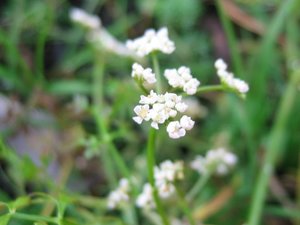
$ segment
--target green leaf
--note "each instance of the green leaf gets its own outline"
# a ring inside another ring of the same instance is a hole
[[[0,216],[0,225],[7,225],[10,219],[11,215],[7,214],[6,215]]]
[[[48,87],[48,91],[53,94],[58,95],[72,95],[81,93],[82,94],[86,94],[90,93],[91,89],[91,85],[86,82],[80,80],[76,80],[72,79],[74,80],[63,80],[52,82]]]
[[[10,209],[16,209],[21,208],[28,205],[30,202],[30,197],[26,196],[22,196],[18,198],[14,201],[8,204]]]

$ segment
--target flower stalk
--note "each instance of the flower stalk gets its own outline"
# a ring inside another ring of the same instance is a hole
[[[157,81],[156,85],[156,89],[157,93],[161,93],[162,91],[162,82],[160,72],[160,68],[158,60],[157,55],[154,51],[151,55],[153,65],[155,74],[156,74]]]
[[[196,224],[193,217],[190,209],[188,205],[187,199],[185,198],[184,194],[176,184],[174,185],[176,190],[177,195],[179,198],[181,207],[185,214],[188,219],[190,225],[194,225]]]
[[[170,223],[168,219],[162,206],[162,205],[161,201],[159,197],[157,188],[155,184],[154,174],[155,160],[155,146],[156,134],[156,130],[152,128],[150,128],[149,137],[148,135],[147,152],[147,161],[148,179],[151,186],[152,186],[153,192],[154,201],[158,212],[161,218],[162,222],[162,224],[166,225],[170,225]]]

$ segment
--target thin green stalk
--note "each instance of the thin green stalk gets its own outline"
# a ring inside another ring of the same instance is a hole
[[[166,215],[161,203],[158,193],[158,191],[155,185],[154,173],[155,161],[155,146],[156,134],[156,130],[152,128],[150,128],[150,129],[147,146],[147,162],[148,178],[149,182],[153,189],[153,195],[157,210],[161,218],[162,222],[162,224],[167,225],[171,224],[170,223]]]
[[[300,211],[300,152],[298,148],[299,155],[298,153],[298,163],[297,176],[297,180],[296,185],[297,183],[296,196],[296,206],[298,211]],[[300,218],[298,218],[296,222],[296,225],[300,225]]]
[[[44,49],[47,38],[49,31],[51,19],[49,18],[51,18],[50,14],[52,14],[52,10],[50,7],[49,11],[46,16],[45,21],[42,25],[42,27],[37,40],[36,45],[36,49],[37,49],[35,54],[36,68],[36,73],[38,77],[38,83],[39,81],[42,85],[43,84],[45,80],[44,73]]]
[[[224,91],[225,89],[223,85],[206,85],[208,86],[203,86],[198,88],[197,91],[198,94],[201,93],[209,92],[214,91]]]
[[[256,185],[253,199],[252,200],[248,222],[247,225],[255,225],[259,224],[260,219],[262,212],[264,202],[266,197],[268,184],[271,175],[272,175],[278,154],[279,154],[283,147],[284,137],[287,122],[289,118],[297,93],[297,86],[300,81],[300,70],[296,70],[292,75],[282,99],[278,109],[274,125],[271,131],[269,140],[266,147],[267,151],[266,150],[265,162],[263,163],[263,167],[259,175]]]
[[[196,224],[194,220],[190,209],[188,205],[188,203],[185,197],[183,192],[181,191],[177,185],[175,185],[176,192],[179,198],[181,207],[189,221],[189,223],[190,225],[194,225]]]
[[[34,222],[41,221],[51,223],[59,224],[58,223],[58,222],[56,218],[51,218],[43,216],[35,215],[33,215],[21,213],[14,212],[16,213],[12,213],[11,216],[14,218],[25,220],[36,221]]]
[[[107,144],[107,151],[102,153],[103,161],[109,182],[112,189],[117,185],[117,175],[113,163],[114,163],[121,174],[128,179],[135,195],[138,193],[137,189],[130,178],[130,172],[124,161],[122,157],[119,153],[113,142],[106,124],[104,118],[103,112],[102,110],[104,106],[104,94],[103,96],[104,88],[104,58],[102,54],[98,52],[95,54],[99,57],[96,57],[93,84],[94,115],[98,129],[99,134],[98,135],[100,140]],[[134,225],[137,224],[137,221],[134,207],[130,206],[130,216],[127,218],[130,218],[130,223]]]
[[[210,173],[205,173],[196,183],[188,193],[186,197],[186,198],[189,202],[193,200],[196,196],[196,195],[200,193],[200,192],[204,186],[208,181],[210,177]]]
[[[219,16],[220,17],[223,28],[224,28],[228,43],[232,60],[233,60],[234,69],[236,74],[238,74],[238,76],[242,76],[244,72],[242,61],[239,53],[238,46],[234,32],[234,30],[232,24],[225,13],[222,4],[222,0],[217,0],[216,3],[217,8]]]
[[[245,77],[245,73],[246,71],[244,67],[238,47],[238,44],[234,30],[233,25],[224,10],[223,4],[225,4],[223,0],[216,0],[216,4],[219,16],[226,35],[230,51],[230,55],[232,59],[235,75],[241,77]],[[252,154],[255,152],[256,148],[253,135],[250,124],[249,120],[248,111],[239,111],[243,113],[235,116],[237,118],[242,116],[243,120],[242,123],[246,124],[246,126],[242,126],[241,128],[246,137],[247,149],[247,153],[249,160],[249,165],[247,173],[248,181],[252,182],[256,165],[255,154]],[[229,100],[232,107],[230,108],[244,108],[242,107],[235,107],[240,105],[236,98],[231,98],[231,96]],[[233,114],[238,114],[238,111],[233,110]]]
[[[94,83],[94,89],[93,93],[95,104],[95,115],[96,121],[98,128],[101,133],[98,137],[107,144],[112,157],[114,160],[121,174],[128,178],[129,178],[130,174],[130,172],[126,164],[113,143],[106,124],[104,120],[102,110],[100,110],[104,107],[103,92],[103,86],[104,82],[103,78],[104,72],[104,62],[102,57],[100,57],[96,60],[95,65],[95,75],[93,83]]]
[[[267,31],[263,38],[259,47],[259,50],[257,54],[253,55],[251,62],[251,74],[255,74],[255,76],[250,76],[249,78],[255,79],[255,86],[252,87],[253,91],[255,87],[255,91],[251,92],[254,96],[255,100],[257,99],[257,95],[262,95],[266,89],[266,76],[271,69],[270,54],[272,54],[273,48],[274,45],[286,23],[285,21],[289,20],[289,14],[294,8],[298,0],[285,0],[287,1],[282,1],[278,8],[278,10],[271,21]]]
[[[162,91],[162,82],[160,72],[160,68],[157,56],[157,55],[155,52],[151,54],[152,61],[157,81],[156,84],[156,91],[159,93],[163,92]]]
[[[105,65],[103,57],[96,57],[95,65],[93,73],[93,102],[94,104],[93,111],[96,122],[96,123],[98,130],[98,136],[100,140],[104,140],[109,139],[105,126],[103,118],[102,110],[101,110],[103,106],[103,83],[104,69],[104,65]],[[102,161],[104,165],[106,173],[106,178],[108,179],[110,187],[112,188],[116,186],[117,184],[117,178],[115,173],[115,169],[113,167],[112,161],[108,153],[108,148],[107,150],[102,152]]]

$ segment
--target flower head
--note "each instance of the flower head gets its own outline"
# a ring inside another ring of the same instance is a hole
[[[144,84],[142,85],[154,84],[156,81],[155,74],[153,73],[151,68],[148,68],[144,69],[140,64],[136,63],[135,62],[132,66],[132,71],[131,76],[139,81],[140,81]]]
[[[93,15],[91,15],[82,10],[78,8],[73,8],[70,12],[70,16],[71,20],[91,30],[100,28],[101,24],[101,22],[99,18]]]
[[[168,160],[166,160],[159,165],[159,167],[155,167],[154,174],[155,180],[155,184],[158,190],[160,196],[164,198],[170,197],[174,192],[175,191],[174,182],[177,180],[182,180],[184,176],[183,171],[183,162],[179,161],[173,163],[172,161]]]
[[[222,83],[229,88],[236,92],[237,92],[242,95],[246,94],[249,90],[249,85],[244,81],[240,79],[234,77],[233,73],[228,72],[227,69],[227,65],[222,59],[218,59],[215,63],[215,67],[217,71],[217,74],[221,80]]]
[[[108,197],[108,208],[110,209],[114,209],[120,206],[121,204],[129,201],[129,193],[130,189],[129,182],[127,179],[123,178],[124,179],[121,179],[119,183],[119,187],[115,190],[110,193]]]
[[[134,109],[134,113],[135,112],[137,116],[133,117],[133,120],[138,123],[141,124],[144,120],[147,121],[151,120],[151,126],[156,129],[158,129],[160,124],[162,124],[170,118],[176,117],[178,111],[183,113],[187,107],[185,103],[183,103],[181,97],[173,93],[158,94],[151,90],[148,96],[141,95],[139,103]]]
[[[228,173],[230,169],[231,168],[236,164],[237,160],[236,156],[232,153],[227,151],[223,148],[217,148],[219,149],[215,149],[208,151],[205,157],[199,156],[197,156],[195,160],[191,162],[191,168],[195,169],[197,171],[201,174],[210,173],[215,173],[218,175],[224,175]]]
[[[176,70],[177,69],[166,69],[164,73],[164,75],[168,81],[169,85],[175,88],[182,88],[184,92],[185,92],[189,95],[194,95],[197,91],[198,86],[200,85],[200,81],[199,81],[191,75],[190,69],[188,67],[182,66],[181,67]]]
[[[175,47],[174,42],[171,41],[168,36],[168,31],[166,27],[162,28],[156,32],[154,29],[150,29],[146,30],[146,31],[142,37],[137,38],[133,40],[129,40],[125,43],[130,50],[135,51],[137,55],[142,57],[151,53],[152,52],[156,51],[160,51],[166,54],[171,54],[175,49]]]
[[[146,183],[143,188],[143,192],[137,197],[136,204],[139,208],[145,208],[150,209],[155,207],[153,196],[153,190],[150,184],[148,183]]]

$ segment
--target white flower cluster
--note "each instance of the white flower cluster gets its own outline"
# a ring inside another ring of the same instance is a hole
[[[174,182],[178,180],[182,180],[184,176],[183,171],[183,162],[179,161],[173,163],[173,162],[169,160],[165,160],[167,161],[162,162],[159,167],[155,167],[154,171],[155,185],[158,191],[159,196],[163,198],[167,198],[171,196],[175,191]],[[153,189],[149,183],[146,183],[143,188],[143,192],[138,196],[136,203],[138,207],[143,208],[153,208],[155,207],[153,195]]]
[[[211,173],[215,173],[218,175],[224,175],[228,173],[230,169],[231,168],[235,165],[237,161],[237,157],[232,153],[227,151],[223,148],[217,148],[219,149],[215,149],[208,151],[205,157],[199,156],[201,155],[197,156],[195,160],[191,162],[191,168],[192,168],[201,174]]]
[[[124,178],[119,181],[119,187],[115,190],[110,193],[108,197],[108,202],[107,204],[109,209],[114,209],[120,206],[121,204],[129,201],[129,194],[130,188],[129,181],[126,179]]]
[[[168,32],[167,28],[162,28],[157,31],[157,33],[154,29],[150,29],[146,30],[143,36],[135,39],[133,40],[129,40],[126,42],[126,46],[131,50],[135,52],[138,56],[142,57],[147,55],[155,51],[160,51],[166,54],[171,54],[175,49],[175,47],[174,42],[171,41],[168,36]]]
[[[185,136],[186,132],[186,130],[191,130],[193,127],[195,122],[189,117],[185,115],[181,117],[180,121],[173,121],[169,123],[167,127],[167,131],[170,137],[174,139],[177,139],[181,137]]]
[[[200,82],[195,78],[193,78],[193,76],[191,74],[190,68],[183,66],[182,66],[177,69],[166,69],[164,73],[164,75],[168,81],[169,85],[175,88],[181,88],[189,95],[194,95],[197,91],[197,89],[200,84]]]
[[[138,197],[136,201],[136,205],[140,208],[144,208],[148,209],[155,208],[155,206],[153,196],[153,190],[152,186],[148,183],[146,183],[143,188],[143,190],[141,194]]]
[[[217,71],[217,74],[220,78],[222,83],[226,85],[228,87],[241,94],[244,94],[248,92],[249,90],[249,85],[244,81],[240,79],[234,77],[233,73],[228,72],[227,69],[227,64],[221,59],[217,59],[214,64]]]
[[[135,62],[132,66],[132,71],[131,75],[132,77],[137,79],[137,80],[142,82],[144,84],[142,85],[147,85],[156,83],[156,78],[154,73],[153,73],[151,68],[148,68],[144,69],[140,64],[136,63]]]
[[[93,15],[91,15],[82,10],[78,8],[73,8],[70,12],[70,16],[71,20],[82,25],[83,26],[89,29],[97,29],[101,26],[101,22],[99,18]]]
[[[184,178],[183,169],[183,163],[182,161],[178,161],[174,163],[169,160],[165,160],[167,161],[162,162],[159,167],[155,167],[154,171],[155,183],[156,186],[158,190],[160,197],[165,198],[169,197],[174,193],[175,189],[174,185],[173,183],[177,180],[181,180]]]
[[[118,55],[125,56],[129,56],[135,58],[137,58],[136,54],[135,54],[131,51],[129,51],[125,44],[120,42],[113,36],[102,26],[101,25],[101,19],[96,16],[89,14],[83,10],[78,8],[72,8],[69,14],[70,18],[73,22],[77,23],[84,27],[88,29],[87,36],[87,40],[92,43],[93,43],[95,47],[99,48],[101,50],[105,49],[106,51],[114,53]]]
[[[187,105],[182,101],[182,97],[172,93],[158,94],[151,90],[150,94],[147,96],[142,95],[139,102],[140,104],[133,109],[137,116],[133,116],[133,120],[139,124],[141,124],[144,120],[147,121],[151,120],[151,126],[156,129],[159,129],[158,124],[162,124],[171,118],[174,118],[178,112],[183,113],[187,109]],[[186,132],[184,131],[192,129],[194,122],[190,117],[184,115],[179,121],[174,121],[170,122],[167,128],[167,132],[171,138],[178,138],[184,136]]]

